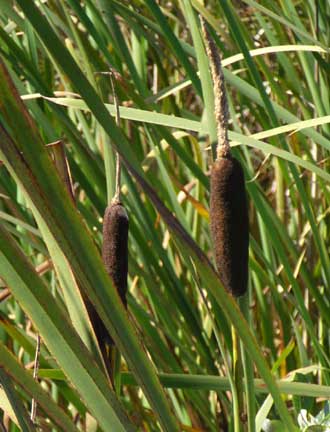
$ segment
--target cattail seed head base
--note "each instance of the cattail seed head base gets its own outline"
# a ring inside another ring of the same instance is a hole
[[[210,214],[211,232],[215,256],[216,266],[225,288],[235,297],[241,296],[247,291],[248,279],[248,260],[249,234],[248,209],[243,170],[239,161],[232,156],[228,155],[229,156],[217,159],[213,164],[211,171]]]
[[[125,307],[127,306],[126,296],[127,290],[128,260],[128,233],[129,221],[127,213],[123,205],[118,202],[114,202],[107,207],[104,215],[103,226],[103,240],[102,255],[104,264],[107,272],[111,278],[118,293]]]

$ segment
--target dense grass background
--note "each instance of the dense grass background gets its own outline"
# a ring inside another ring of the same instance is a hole
[[[31,0],[0,0],[0,160],[0,275],[3,281],[0,293],[0,406],[3,430],[114,431],[176,431],[260,430],[265,418],[282,422],[278,430],[295,430],[301,408],[314,415],[328,406],[323,402],[330,397],[329,352],[330,305],[329,214],[329,125],[330,121],[329,72],[330,5],[326,2],[308,1],[179,1],[53,0],[38,2]],[[229,135],[234,154],[244,166],[249,201],[250,223],[250,294],[237,305],[223,288],[207,258],[212,259],[209,225],[209,173],[216,142],[213,87],[197,14],[203,15],[222,56],[231,118]],[[128,315],[125,311],[101,263],[102,217],[115,189],[115,149],[122,155],[122,197],[130,218]],[[81,294],[91,300],[122,354],[114,389],[109,382]],[[243,392],[240,380],[232,376],[233,351],[232,326],[247,351],[245,398],[239,403],[247,410],[249,421],[234,422],[233,394]],[[120,127],[115,126],[113,92],[107,71],[115,71],[115,87],[120,106]],[[32,378],[38,333],[41,337],[40,364],[37,381]],[[38,406],[34,425],[28,418],[33,397]],[[74,200],[69,192],[68,166],[71,173]]]

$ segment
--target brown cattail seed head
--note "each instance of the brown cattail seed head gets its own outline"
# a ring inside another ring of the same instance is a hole
[[[128,260],[128,231],[129,223],[128,216],[124,207],[121,203],[116,202],[111,204],[107,207],[104,215],[103,228],[103,242],[102,255],[105,267],[107,272],[112,279],[116,289],[125,307],[127,306],[126,296],[127,288]]]
[[[247,291],[248,277],[248,261],[249,231],[247,199],[246,195],[243,170],[238,160],[230,155],[219,159],[213,163],[211,174],[210,211],[211,232],[217,269],[225,288],[235,297],[241,296]]]

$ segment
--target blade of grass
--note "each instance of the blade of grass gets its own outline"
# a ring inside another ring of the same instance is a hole
[[[160,374],[160,379],[165,386],[171,386],[181,388],[195,388],[208,390],[213,389],[229,390],[230,386],[228,378],[220,377],[213,377],[205,375],[201,376],[197,376],[180,374]],[[277,380],[276,382],[281,392],[285,394],[329,398],[330,391],[328,386],[313,384],[302,382],[291,382],[284,380]],[[256,392],[264,394],[269,393],[264,383],[261,379],[254,379],[255,387]],[[123,373],[122,379],[124,384],[134,384],[134,379],[132,375],[128,373]]]
[[[159,378],[164,386],[170,388],[201,390],[201,391],[218,390],[225,391],[230,390],[230,386],[229,379],[225,377],[206,375],[200,375],[177,373],[160,373]],[[286,379],[282,379],[275,381],[281,393],[289,395],[304,396],[319,398],[330,398],[330,391],[329,386],[296,381],[292,382]],[[39,376],[42,378],[47,378],[61,381],[66,379],[62,371],[58,369],[39,369]],[[122,384],[130,386],[139,386],[134,377],[130,372],[122,372],[121,375]],[[255,391],[259,394],[268,394],[268,388],[262,379],[254,378]]]
[[[261,136],[264,138],[290,131],[300,130],[306,126],[306,128],[320,124],[324,124],[330,122],[330,115],[319,119],[296,122],[291,125],[277,127],[268,131],[258,133],[249,137],[238,133],[229,131],[229,137],[233,142],[234,146],[240,143],[262,150],[265,154],[269,153],[300,166],[314,173],[327,181],[330,181],[330,176],[326,171],[307,161],[287,151],[256,139],[254,138]],[[161,114],[150,112],[143,110],[130,108],[120,107],[120,113],[121,117],[136,121],[141,121],[155,124],[159,124],[181,129],[190,130],[201,132],[201,124],[197,121]],[[48,100],[62,105],[84,110],[88,109],[84,101],[76,99],[60,98],[54,98],[44,97]],[[114,106],[107,103],[110,113],[114,115]]]
[[[9,378],[7,374],[3,368],[0,368],[0,382],[8,400],[12,408],[16,418],[19,426],[23,432],[31,432],[35,430],[35,429],[30,419],[27,411],[23,404],[21,399],[18,395],[14,387],[13,382]]]

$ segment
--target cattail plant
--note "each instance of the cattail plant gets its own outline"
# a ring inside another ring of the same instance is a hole
[[[129,221],[127,213],[121,201],[121,164],[119,154],[116,152],[116,167],[115,190],[115,194],[109,205],[106,208],[103,219],[103,233],[102,256],[105,268],[108,274],[112,280],[118,294],[125,308],[127,307],[127,302],[126,298],[127,290],[128,262],[128,237]],[[110,77],[116,112],[116,124],[119,126],[120,121],[119,108],[117,97],[112,76],[113,72],[106,72]],[[111,339],[107,341],[113,349],[112,357],[116,356],[114,344]],[[112,368],[111,374],[113,377],[114,369]]]
[[[211,233],[217,270],[226,289],[236,298],[246,293],[248,281],[248,258],[249,236],[248,210],[244,179],[244,173],[240,162],[232,156],[228,139],[228,105],[225,90],[223,73],[219,54],[215,45],[209,34],[204,21],[202,19],[202,25],[208,57],[210,59],[215,98],[215,111],[217,127],[217,140],[216,159],[213,164],[211,170],[210,201],[210,213]]]
[[[127,213],[120,199],[121,193],[121,161],[118,153],[116,151],[116,167],[115,190],[115,194],[111,202],[106,208],[103,220],[103,238],[102,255],[104,264],[107,272],[111,278],[118,293],[125,307],[127,306],[126,296],[127,288],[128,262],[128,233],[129,221]],[[112,69],[105,73],[109,75],[114,99],[116,123],[119,127],[120,121],[119,106],[115,89]]]

